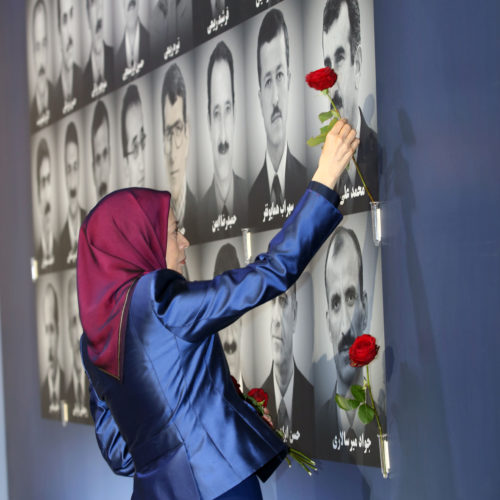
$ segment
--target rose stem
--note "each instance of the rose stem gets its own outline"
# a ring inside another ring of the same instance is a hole
[[[369,368],[367,364],[366,366],[367,380],[367,385],[369,393],[370,398],[372,403],[372,408],[374,411],[379,431],[381,437],[383,433],[382,430],[379,418],[374,399],[372,394],[370,381],[369,374]]]

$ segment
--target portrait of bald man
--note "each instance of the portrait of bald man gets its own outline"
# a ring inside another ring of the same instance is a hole
[[[49,124],[54,112],[54,88],[51,82],[48,74],[49,54],[51,48],[49,34],[49,21],[47,7],[43,0],[37,0],[33,6],[31,28],[32,26],[32,51],[34,71],[34,95],[30,107],[31,129],[35,130]]]
[[[56,0],[57,8],[57,24],[61,53],[61,69],[60,74],[56,83],[55,96],[55,105],[58,113],[64,115],[69,113],[84,104],[83,101],[83,89],[82,70],[76,62],[76,43],[78,39],[76,16],[76,9],[75,0]]]
[[[90,53],[84,69],[83,78],[84,86],[87,99],[95,99],[112,89],[113,85],[113,48],[104,41],[104,0],[86,0],[86,10],[91,42]]]
[[[39,274],[54,271],[58,263],[56,261],[58,246],[55,234],[55,197],[54,193],[55,171],[53,164],[52,156],[49,150],[48,142],[45,138],[41,138],[37,145],[36,156],[36,178],[37,200],[38,211],[40,227],[40,240],[36,248],[35,257],[37,261]]]
[[[132,84],[127,87],[123,100],[121,115],[121,130],[122,150],[124,161],[125,187],[144,187],[146,182],[146,159],[145,155],[146,143],[146,137],[142,102],[137,85]]]
[[[214,175],[212,182],[202,198],[200,204],[200,221],[199,234],[204,241],[225,237],[240,236],[242,227],[246,227],[246,223],[248,192],[245,180],[235,173],[232,161],[242,161],[233,157],[234,143],[235,112],[234,64],[232,52],[224,41],[220,41],[210,55],[207,72],[208,116]]]
[[[335,394],[351,398],[350,387],[354,384],[363,385],[363,368],[350,366],[349,350],[355,339],[366,332],[367,323],[368,298],[364,287],[363,258],[358,238],[355,231],[340,226],[334,233],[329,242],[325,263],[325,288],[327,303],[326,319],[329,338],[333,348],[333,357],[335,365],[336,381],[331,383],[331,397],[321,406],[316,427],[318,452],[320,457],[355,463],[377,463],[378,457],[377,444],[377,426],[374,420],[366,425],[361,422],[355,411],[347,412],[338,407],[335,400]],[[362,447],[357,447],[353,450],[341,445],[342,439],[371,439],[371,451],[366,455]]]
[[[59,358],[60,325],[59,306],[58,297],[54,285],[49,282],[43,289],[43,293],[41,302],[42,322],[42,328],[41,335],[43,339],[42,343],[47,345],[47,350],[44,355],[46,356],[48,368],[47,373],[42,382],[41,389],[41,402],[42,416],[46,418],[60,418],[61,404],[61,400],[64,399],[65,383],[64,373]]]
[[[99,100],[94,109],[91,127],[91,139],[92,167],[93,177],[96,199],[98,201],[108,193],[110,188],[111,158],[110,133],[110,128],[109,115],[106,106],[102,100]]]
[[[60,238],[60,250],[61,262],[63,267],[72,266],[76,265],[77,248],[79,231],[81,225],[86,215],[86,211],[80,206],[79,197],[79,192],[81,184],[80,170],[81,156],[79,139],[75,124],[72,120],[67,126],[65,134],[64,147],[64,172],[66,192],[68,201],[68,214]]]
[[[147,71],[148,67],[150,51],[150,36],[148,31],[142,23],[139,16],[139,10],[140,4],[145,0],[120,0],[123,8],[125,19],[125,27],[123,37],[116,54],[115,64],[116,66],[116,85],[120,85],[139,75]]]
[[[356,130],[356,134],[360,139],[360,144],[355,154],[358,165],[365,181],[372,195],[377,199],[379,186],[378,175],[378,152],[377,135],[368,125],[361,109],[359,91],[362,74],[362,47],[360,17],[360,10],[358,0],[327,0],[323,13],[322,42],[323,57],[325,66],[332,67],[338,76],[336,83],[330,90],[332,99],[342,117],[347,118],[349,122]],[[351,160],[349,167],[344,171],[336,185],[336,189],[341,197],[340,210],[345,214],[369,210],[369,199],[354,165]]]
[[[252,186],[249,195],[249,223],[250,227],[261,226],[268,228],[280,227],[306,189],[308,181],[306,169],[291,152],[287,139],[287,123],[291,74],[290,67],[290,46],[287,26],[282,11],[275,8],[267,12],[260,26],[257,45],[257,63],[259,86],[258,95],[266,136],[266,146],[263,165]]]

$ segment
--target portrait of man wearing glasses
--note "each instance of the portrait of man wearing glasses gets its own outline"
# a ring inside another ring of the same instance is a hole
[[[169,187],[172,197],[179,228],[184,231],[191,242],[196,239],[196,215],[195,211],[196,203],[194,195],[187,182],[187,163],[189,151],[190,133],[189,124],[187,120],[186,87],[184,78],[178,65],[174,63],[168,69],[164,77],[161,94],[161,103],[163,126],[163,141],[165,161],[169,180]]]
[[[144,187],[145,183],[146,165],[145,156],[146,136],[144,128],[144,124],[141,98],[137,86],[133,84],[128,87],[123,100],[121,118],[121,129],[123,156],[125,160],[125,175],[127,187]]]

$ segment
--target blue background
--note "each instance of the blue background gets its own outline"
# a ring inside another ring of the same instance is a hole
[[[383,151],[381,189],[384,229],[383,274],[387,375],[387,403],[392,469],[390,480],[382,480],[379,470],[324,462],[320,473],[310,480],[300,470],[283,468],[265,487],[267,498],[368,499],[494,499],[500,490],[499,436],[500,407],[496,378],[500,348],[500,235],[499,200],[500,171],[495,151],[499,144],[500,88],[500,4],[496,1],[471,2],[463,0],[417,1],[375,0],[375,25],[379,140]],[[40,418],[34,295],[29,266],[32,244],[32,225],[24,4],[18,0],[2,0],[0,7],[0,211],[2,243],[0,247],[1,325],[9,497],[13,499],[89,499],[128,498],[132,481],[112,476],[101,458],[89,427],[74,425],[66,427]]]

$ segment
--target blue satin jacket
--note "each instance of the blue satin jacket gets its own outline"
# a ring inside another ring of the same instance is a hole
[[[122,381],[118,381],[95,367],[88,358],[86,335],[82,334],[81,347],[83,362],[90,380],[90,403],[99,446],[104,457],[115,473],[134,477],[133,499],[214,499],[255,473],[263,480],[267,479],[287,454],[288,448],[254,410],[240,398],[233,385],[217,332],[232,323],[245,312],[284,292],[299,276],[312,257],[343,218],[337,208],[339,195],[320,184],[312,182],[282,229],[272,240],[267,251],[246,267],[226,272],[209,281],[188,282],[178,273],[164,268],[139,278],[133,292],[126,331]]]

